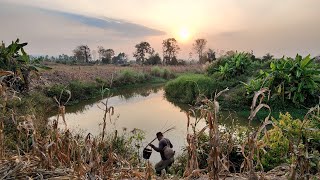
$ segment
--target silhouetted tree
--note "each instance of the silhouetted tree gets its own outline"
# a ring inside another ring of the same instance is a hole
[[[204,63],[206,62],[202,59],[203,57],[203,52],[206,46],[207,40],[203,39],[196,39],[193,45],[194,50],[195,50],[198,55],[199,59],[199,63],[203,64]]]
[[[127,63],[128,59],[128,57],[124,52],[120,52],[118,55],[113,57],[112,59],[112,63],[115,64],[123,64]]]
[[[177,63],[177,59],[176,57],[180,49],[177,42],[175,38],[169,38],[165,40],[164,39],[162,44],[163,46],[163,64],[169,64],[174,65],[174,63]]]
[[[136,50],[133,55],[136,59],[136,62],[140,64],[144,64],[146,59],[145,57],[147,53],[148,54],[151,56],[154,52],[153,48],[152,48],[148,42],[142,42],[136,45],[135,46]]]
[[[146,64],[150,65],[154,65],[161,64],[161,58],[157,52],[155,55],[152,55],[147,59]]]
[[[91,58],[90,48],[86,45],[81,45],[77,47],[73,50],[74,55],[76,58],[78,62],[84,62],[89,63],[89,61]]]
[[[102,63],[106,64],[110,64],[115,54],[113,49],[105,49],[101,46],[98,46],[98,50],[99,56],[101,59]]]
[[[216,52],[213,50],[209,48],[207,52],[207,61],[211,63],[212,62],[216,60]]]

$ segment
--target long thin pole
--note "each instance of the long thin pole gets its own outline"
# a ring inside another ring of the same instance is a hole
[[[174,127],[172,127],[163,132],[164,135],[165,133],[170,131],[176,128]],[[157,139],[157,137],[155,138],[149,143],[144,147],[147,148],[147,146],[148,146]]]

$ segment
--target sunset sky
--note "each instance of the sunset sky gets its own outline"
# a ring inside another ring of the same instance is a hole
[[[187,58],[192,49],[193,40],[197,38],[205,38],[208,42],[207,47],[217,50],[239,50],[252,51],[260,57],[269,52],[278,56],[286,55],[292,56],[298,53],[303,54],[320,55],[320,0],[192,0],[121,0],[114,1],[106,0],[0,0],[0,39],[7,43],[18,38],[29,43],[27,50],[30,54],[41,55],[47,54],[56,55],[64,53],[71,55],[72,51],[77,45],[86,44],[94,51],[99,46],[113,49],[117,52],[126,52],[131,58],[134,51],[134,45],[142,41],[148,41],[155,50],[161,54],[161,44],[163,39],[173,37],[177,39],[181,48],[178,58]]]

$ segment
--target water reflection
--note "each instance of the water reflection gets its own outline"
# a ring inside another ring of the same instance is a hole
[[[138,96],[147,97],[152,93],[157,93],[161,90],[162,90],[163,85],[151,85],[153,86],[148,85],[148,86],[137,87],[131,88],[127,88],[113,91],[111,94],[111,97],[118,97],[122,100],[127,101],[135,97],[140,97]],[[80,114],[87,110],[97,103],[99,101],[103,98],[100,97],[82,101],[81,102],[76,104],[77,105],[69,106],[67,108],[67,112],[69,113],[73,113]]]
[[[224,126],[230,127],[235,123],[240,126],[248,127],[248,117],[240,114],[235,111],[225,110],[224,111],[222,106],[222,111],[220,111],[219,116],[219,124],[223,125]],[[186,113],[188,112],[190,108],[193,108],[193,106],[189,104],[179,103],[173,101],[169,98],[166,98],[166,100],[172,104],[182,110],[180,111]],[[260,122],[258,121],[252,121],[252,124],[250,124],[254,127],[256,127],[260,125]],[[199,117],[199,114],[198,115]]]

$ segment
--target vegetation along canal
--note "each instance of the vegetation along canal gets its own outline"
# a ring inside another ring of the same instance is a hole
[[[164,135],[171,139],[177,154],[182,153],[182,148],[186,146],[187,122],[187,117],[186,112],[188,109],[188,104],[174,104],[166,99],[162,85],[157,86],[152,86],[144,87],[122,90],[111,96],[108,100],[108,105],[114,107],[114,114],[111,118],[111,121],[107,118],[107,133],[111,133],[117,130],[119,134],[126,133],[129,137],[132,133],[135,128],[143,131],[139,133],[144,137],[141,148],[147,145],[155,136],[156,132],[160,131],[164,131],[174,126],[176,128]],[[67,107],[66,112],[66,121],[68,126],[73,132],[85,134],[90,133],[95,136],[102,132],[102,126],[104,111],[99,108],[105,108],[99,98],[83,102],[76,105]],[[230,112],[223,112],[225,117],[229,116],[227,119],[221,122],[221,128],[232,126],[232,120],[240,127],[247,127],[247,121],[246,117],[237,117],[233,114],[229,117]],[[154,163],[160,159],[159,153],[152,153],[150,160]],[[199,129],[205,126],[205,122],[201,121],[197,126]],[[55,115],[49,119],[56,119]],[[102,102],[107,101],[104,98]],[[63,125],[62,124],[62,120],[58,121]],[[158,144],[157,140],[154,144]]]

